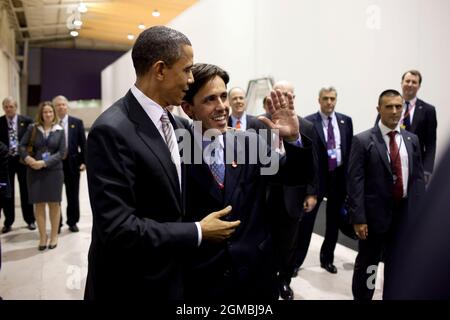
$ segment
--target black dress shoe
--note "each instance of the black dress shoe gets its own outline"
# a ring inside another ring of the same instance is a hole
[[[77,225],[72,225],[74,226],[69,226],[69,230],[72,232],[79,232],[79,227],[78,229]]]
[[[293,278],[296,277],[297,277],[299,269],[300,268],[295,268],[292,276]]]
[[[7,233],[11,231],[12,230],[11,226],[4,226],[2,229],[2,233]]]
[[[327,271],[333,274],[336,274],[337,272],[337,268],[331,263],[327,263],[329,264],[321,264],[321,268],[323,268]]]
[[[27,228],[30,230],[35,230],[36,228],[36,227],[35,223],[32,223],[28,224]]]
[[[285,300],[293,300],[294,296],[293,290],[292,290],[287,282],[283,281],[282,281],[279,287],[279,290],[281,298]]]

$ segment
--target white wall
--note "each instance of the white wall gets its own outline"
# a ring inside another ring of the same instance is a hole
[[[297,112],[303,116],[317,111],[317,92],[323,85],[334,85],[338,91],[338,101],[337,110],[353,117],[355,133],[371,127],[376,116],[376,106],[379,93],[387,88],[400,89],[401,74],[408,69],[415,68],[421,70],[424,80],[418,96],[436,106],[438,115],[438,156],[450,135],[450,110],[446,106],[448,76],[450,72],[450,21],[446,16],[450,10],[450,1],[446,0],[287,0],[202,0],[171,22],[170,26],[184,32],[192,40],[195,61],[218,64],[231,74],[230,86],[241,86],[245,88],[250,79],[271,75],[277,80],[285,79],[293,82],[296,88]],[[114,88],[115,99],[134,82],[130,80],[131,61],[122,61],[119,69],[130,69],[119,76],[107,76],[112,83],[107,88]],[[126,84],[126,88],[119,90],[116,81]]]

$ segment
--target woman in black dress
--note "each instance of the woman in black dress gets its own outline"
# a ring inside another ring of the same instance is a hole
[[[56,115],[54,107],[50,101],[40,103],[35,123],[29,126],[20,143],[20,154],[22,158],[27,165],[27,182],[29,198],[30,203],[35,204],[35,211],[36,219],[40,236],[39,250],[46,250],[48,238],[46,230],[46,205],[48,203],[51,228],[49,249],[53,249],[57,246],[59,221],[60,217],[60,204],[62,195],[63,175],[63,168],[62,161],[65,151],[65,136],[63,128],[58,123],[58,119]]]

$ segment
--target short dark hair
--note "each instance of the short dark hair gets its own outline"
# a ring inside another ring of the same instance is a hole
[[[403,81],[406,75],[406,74],[410,73],[415,76],[419,77],[419,85],[421,85],[422,81],[422,77],[421,73],[417,70],[416,70],[412,69],[414,70],[409,70],[405,72],[402,76],[402,81]]]
[[[378,106],[381,106],[381,101],[383,97],[388,96],[400,96],[401,98],[401,94],[396,90],[392,89],[386,89],[388,90],[384,90],[380,95],[378,101]]]
[[[221,68],[215,65],[202,63],[195,63],[191,69],[193,74],[194,79],[194,83],[189,85],[189,89],[186,94],[183,100],[189,103],[189,104],[193,104],[193,98],[204,85],[209,81],[218,76],[225,82],[225,86],[229,81],[229,76],[227,72]]]
[[[156,62],[160,60],[164,61],[170,68],[182,55],[182,47],[185,45],[191,46],[191,43],[187,37],[182,33],[176,30],[163,26],[154,26],[143,31],[138,37],[132,49],[132,58],[134,67],[137,75],[141,76],[147,73],[150,67]]]

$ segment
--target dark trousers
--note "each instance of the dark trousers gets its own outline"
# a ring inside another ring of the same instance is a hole
[[[368,224],[369,235],[366,240],[359,240],[358,247],[359,247],[358,254],[355,261],[352,283],[352,292],[355,300],[371,300],[373,296],[375,288],[376,275],[375,271],[380,261],[384,262],[384,278],[385,282],[389,282],[391,263],[391,250],[401,224],[402,217],[406,217],[407,211],[407,207],[406,200],[394,208],[393,213],[393,218],[388,232],[377,234],[373,232]]]
[[[15,175],[17,174],[19,185],[20,193],[20,197],[23,219],[28,224],[34,223],[35,221],[34,213],[33,209],[33,205],[29,203],[28,198],[28,194],[26,172],[27,169],[25,165],[21,164],[19,160],[19,156],[10,157],[8,163],[8,168],[10,184],[10,197],[0,197],[0,210],[3,209],[5,217],[4,226],[10,226],[14,223],[15,219]]]
[[[295,267],[295,249],[297,245],[298,228],[301,217],[293,217],[288,214],[285,204],[283,186],[276,184],[272,184],[268,190],[267,206],[270,213],[270,222],[271,226],[273,243],[274,247],[275,261],[278,276],[278,284],[285,282],[289,284],[293,275]]]
[[[339,224],[340,214],[345,198],[345,172],[342,166],[332,172],[328,173],[328,188],[326,192],[327,199],[326,210],[326,228],[324,240],[321,247],[320,254],[320,263],[325,264],[334,263],[334,252],[338,238],[339,232]],[[297,246],[295,251],[296,259],[295,265],[298,269],[303,263],[308,251],[317,213],[324,198],[318,198],[316,206],[311,212],[304,214],[302,219],[299,224],[299,228]]]
[[[66,215],[67,219],[66,222],[68,226],[73,226],[79,222],[80,215],[79,202],[79,196],[80,174],[78,168],[72,168],[67,159],[63,161],[64,181],[66,193],[67,202]]]

